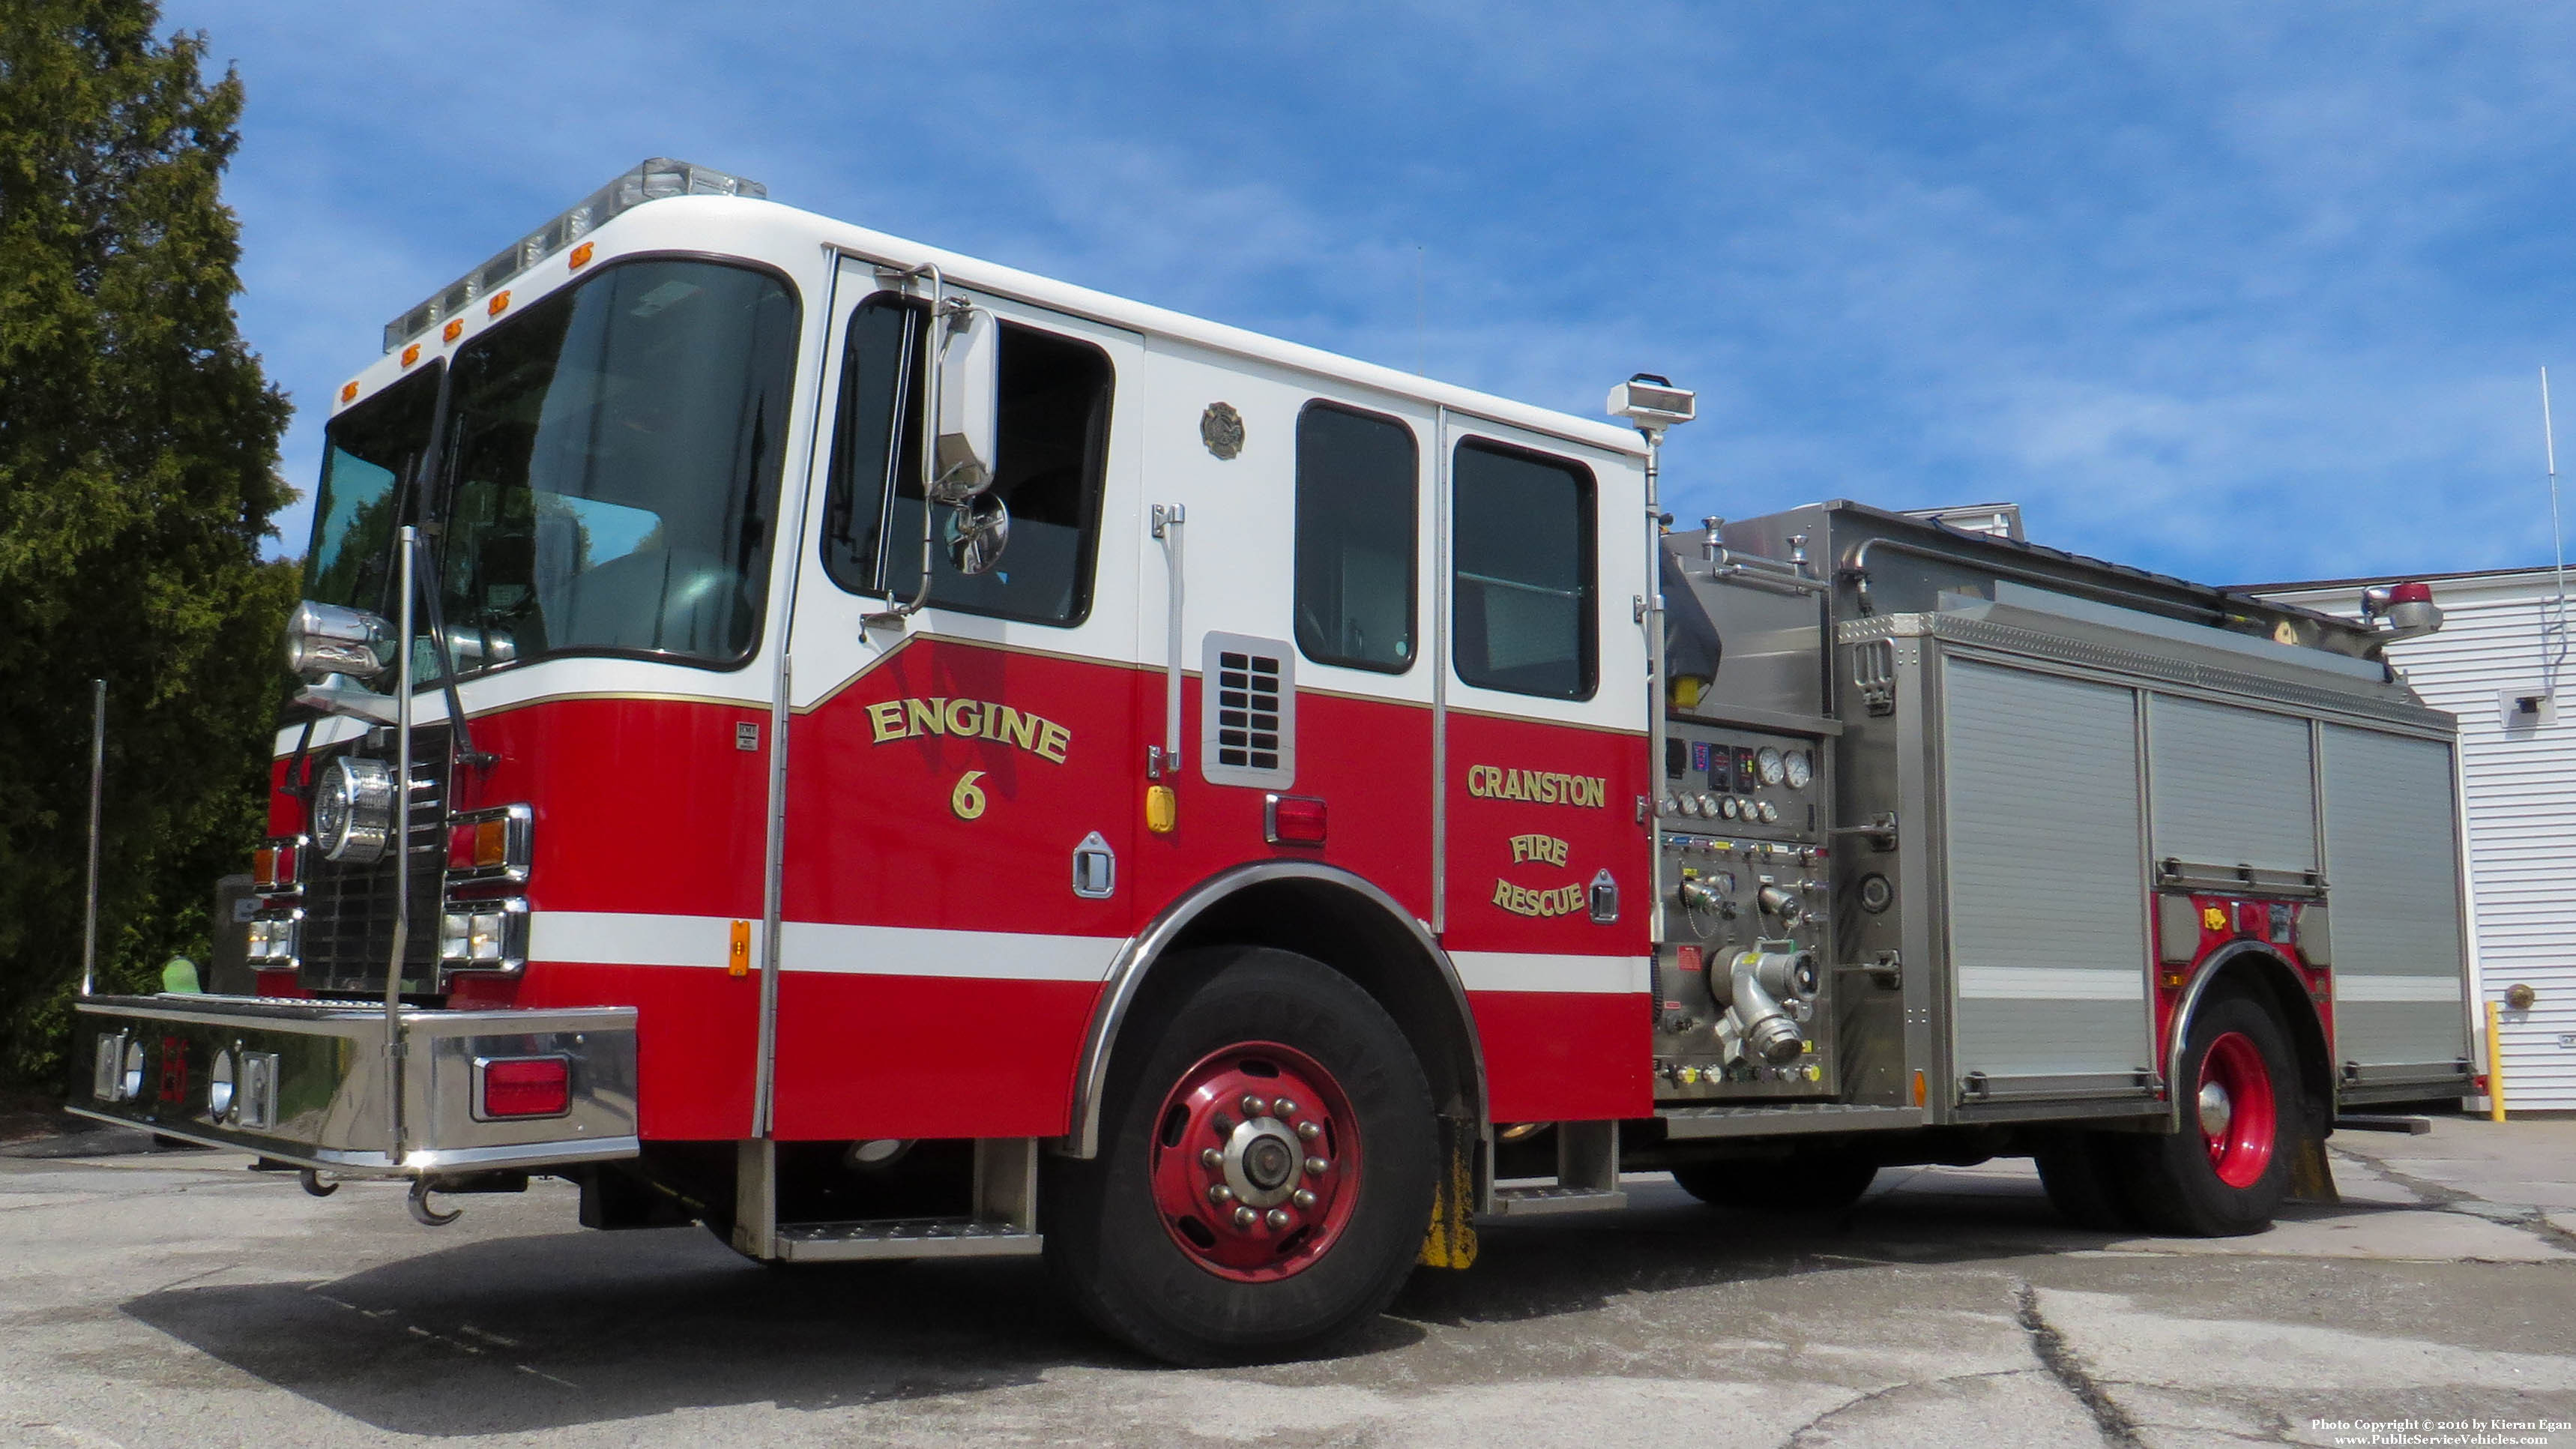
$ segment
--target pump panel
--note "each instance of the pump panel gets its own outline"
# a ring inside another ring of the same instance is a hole
[[[1661,833],[1657,883],[1665,925],[1654,971],[1656,1095],[1660,1101],[1832,1097],[1839,1087],[1831,1023],[1830,905],[1824,831],[1830,792],[1823,740],[1675,721],[1667,737],[1658,804]]]

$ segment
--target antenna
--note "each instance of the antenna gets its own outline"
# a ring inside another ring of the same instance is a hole
[[[1416,290],[1417,294],[1416,339],[1417,364],[1416,371],[1418,376],[1427,375],[1426,348],[1425,341],[1427,312],[1425,298],[1425,265],[1426,251],[1423,244],[1417,243]]]
[[[2544,447],[2548,473],[2554,556],[2554,619],[2543,623],[2544,638],[2555,632],[2555,651],[2545,649],[2543,688],[2554,697],[2557,674],[2566,657],[2569,643],[2567,608],[2566,563],[2560,505],[2560,492],[2554,454],[2554,437],[2547,370],[2544,365],[2540,370],[2544,428]]]

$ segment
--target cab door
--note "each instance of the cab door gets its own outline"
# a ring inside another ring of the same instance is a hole
[[[840,273],[827,389],[834,421],[819,449],[799,568],[791,666],[772,1135],[784,1139],[1054,1136],[1065,1131],[1080,1042],[1109,965],[1133,925],[1134,762],[1140,753],[1132,675],[1137,449],[1128,418],[1143,350],[1135,334],[1027,304],[947,287],[999,319],[998,442],[992,495],[1011,511],[1009,543],[989,572],[961,573],[944,543],[945,507],[935,509],[928,606],[896,618],[921,587],[920,379],[933,348],[922,289],[893,290],[855,261]]]
[[[1140,880],[1146,902],[1168,902],[1233,868],[1269,861],[1315,864],[1365,879],[1420,920],[1432,916],[1432,693],[1427,472],[1434,454],[1434,412],[1416,402],[1247,359],[1156,343],[1145,498],[1162,512],[1159,538],[1149,511],[1138,575],[1140,655],[1153,663],[1139,679],[1153,756],[1151,786],[1170,791],[1170,827],[1139,839]],[[1275,829],[1273,798],[1322,812],[1320,839]]]
[[[1645,792],[1645,654],[1629,601],[1643,586],[1643,544],[1628,522],[1642,514],[1642,485],[1633,460],[1451,414],[1443,431],[1445,556],[1440,576],[1446,633],[1442,743],[1443,940],[1466,985],[1485,1057],[1493,1121],[1562,1121],[1644,1116],[1651,1108],[1647,955],[1652,904],[1649,843],[1638,802]]]

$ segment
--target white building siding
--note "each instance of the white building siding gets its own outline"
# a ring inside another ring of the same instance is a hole
[[[2475,983],[2479,1001],[2499,1000],[2514,983],[2532,986],[2538,999],[2528,1011],[2503,1010],[2501,1027],[2508,1108],[2519,1111],[2576,1111],[2576,678],[2576,657],[2547,680],[2543,625],[2555,612],[2556,586],[2549,570],[2431,580],[2446,621],[2442,632],[2390,646],[2389,656],[2428,704],[2459,716],[2464,811],[2468,827]],[[2561,712],[2556,724],[2506,730],[2499,692],[2542,693],[2554,682]],[[2360,583],[2264,589],[2266,595],[2344,615],[2355,613]]]

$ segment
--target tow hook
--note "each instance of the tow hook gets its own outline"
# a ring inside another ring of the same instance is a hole
[[[432,1186],[430,1178],[423,1176],[413,1178],[407,1197],[407,1207],[412,1217],[423,1226],[436,1227],[451,1224],[461,1216],[461,1209],[435,1210],[428,1204]]]

